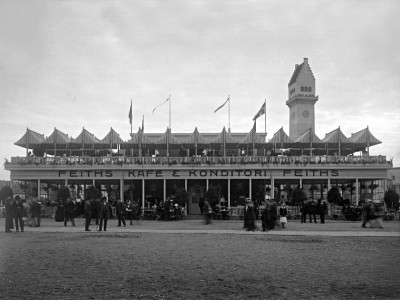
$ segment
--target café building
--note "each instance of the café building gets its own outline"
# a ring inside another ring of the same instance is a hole
[[[140,129],[125,141],[112,128],[101,140],[84,128],[75,139],[55,128],[48,138],[28,128],[25,133],[14,145],[26,148],[26,157],[12,157],[4,163],[5,169],[9,170],[13,191],[25,198],[38,197],[44,200],[56,200],[57,190],[62,186],[68,186],[72,196],[84,198],[85,188],[92,185],[98,187],[104,195],[112,199],[136,200],[144,207],[169,198],[173,199],[180,189],[188,192],[187,213],[193,215],[200,214],[199,201],[207,190],[214,189],[230,208],[244,204],[245,198],[260,199],[269,198],[277,200],[290,198],[290,191],[300,186],[307,196],[326,199],[328,190],[333,186],[337,186],[344,199],[348,199],[355,204],[364,198],[382,199],[386,186],[387,170],[392,168],[392,164],[384,155],[369,156],[369,148],[381,143],[366,127],[346,138],[340,127],[332,130],[321,139],[315,134],[315,106],[318,100],[313,73],[307,59],[296,66],[288,85],[289,135],[281,127],[268,141],[265,133],[256,132],[255,126],[248,132],[236,133],[224,128],[219,132],[203,133],[196,128],[190,133],[173,133],[170,128],[161,133],[147,133]]]

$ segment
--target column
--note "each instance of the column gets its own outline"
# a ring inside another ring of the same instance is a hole
[[[357,177],[356,179],[356,184],[355,182],[356,187],[356,191],[355,189],[356,195],[356,205],[358,205],[359,201],[359,182]]]
[[[38,179],[38,184],[37,182],[38,186],[37,196],[40,200],[41,192],[41,181],[42,180]]]
[[[252,180],[250,177],[249,182],[249,198],[252,198]]]
[[[145,181],[146,180],[142,179],[142,216],[144,216],[145,200]]]
[[[188,214],[188,207],[187,203],[185,203],[185,207],[184,214],[186,217]],[[188,192],[187,182],[187,178],[185,178],[185,191]]]
[[[274,200],[275,196],[275,191],[274,182],[274,178],[271,177],[271,199]]]
[[[166,179],[163,179],[163,193],[164,203],[166,200]]]
[[[328,179],[327,190],[329,191],[331,187],[331,182],[329,177]]]
[[[95,186],[95,179],[93,179],[92,182],[92,186]]]
[[[299,180],[300,187],[303,188],[302,179],[301,177]]]
[[[68,179],[65,179],[65,187],[68,187]]]
[[[228,200],[228,210],[230,207],[230,201],[231,197],[230,192],[230,185],[231,187],[230,183],[231,183],[230,179],[228,179],[228,196],[227,194]]]
[[[120,198],[123,202],[125,201],[124,196],[124,180],[122,179],[120,179]]]
[[[207,177],[206,182],[206,189],[208,192],[209,188],[209,180]]]

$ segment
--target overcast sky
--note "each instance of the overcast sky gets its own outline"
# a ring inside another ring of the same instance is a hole
[[[144,114],[146,132],[165,132],[168,125],[168,104],[161,106],[152,115],[152,110],[171,95],[172,111],[172,132],[192,133],[197,125],[199,132],[220,132],[224,126],[229,127],[227,106],[214,114],[214,110],[231,95],[231,132],[250,132],[253,117],[267,98],[267,131],[269,139],[281,126],[289,134],[289,110],[285,103],[287,99],[287,86],[296,64],[300,64],[306,56],[316,79],[316,134],[321,138],[339,126],[346,136],[368,127],[383,144],[370,148],[371,155],[386,155],[388,159],[394,158],[394,166],[400,166],[400,17],[400,1],[281,1],[186,1],[28,1],[0,0],[0,156],[2,163],[13,156],[25,156],[25,150],[13,144],[24,135],[27,127],[49,137],[55,127],[74,138],[85,128],[102,139],[113,127],[125,141],[129,138],[130,128],[128,116],[131,98],[133,102],[133,132],[137,132]],[[0,167],[0,179],[8,180],[11,174]],[[263,117],[257,123],[257,131],[264,132]]]

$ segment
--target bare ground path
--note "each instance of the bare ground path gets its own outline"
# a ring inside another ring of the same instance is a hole
[[[176,222],[160,222],[142,221],[140,225],[116,227],[116,220],[111,220],[108,232],[83,232],[82,219],[77,219],[77,227],[65,227],[51,220],[44,220],[41,228],[27,228],[24,233],[4,234],[4,223],[0,228],[0,299],[238,299],[400,299],[400,239],[398,222],[384,222],[385,229],[361,229],[359,223],[343,222],[329,222],[325,224],[302,224],[290,221],[286,230],[279,229],[267,233],[243,231],[240,222],[215,222],[207,227],[199,220]]]

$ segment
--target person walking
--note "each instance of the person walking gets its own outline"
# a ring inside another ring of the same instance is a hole
[[[32,223],[34,227],[40,227],[41,213],[41,204],[37,199],[33,199],[31,206],[31,216],[33,221]]]
[[[126,211],[125,204],[124,204],[122,199],[120,199],[117,204],[116,211],[118,219],[118,227],[121,227],[121,221],[125,228],[126,226],[125,217]]]
[[[369,199],[365,201],[365,202],[363,205],[363,217],[362,228],[366,228],[366,223],[369,222],[371,227],[371,221],[373,218],[374,213],[375,215],[375,210],[373,204],[373,200]]]
[[[91,208],[91,201],[87,200],[86,200],[84,205],[84,209],[85,225],[85,231],[91,231],[89,227],[90,226],[91,218],[92,209]]]
[[[11,229],[14,229],[13,220],[12,201],[13,201],[11,197],[8,197],[5,201],[5,232],[7,233],[11,232]]]
[[[99,226],[99,230],[97,231],[102,231],[103,229],[103,223],[104,225],[104,231],[107,231],[107,224],[108,220],[110,217],[110,205],[108,202],[106,197],[103,197],[102,199],[102,203],[100,203],[99,208],[99,222],[100,220]]]
[[[19,228],[20,228],[22,233],[24,230],[24,225],[23,218],[24,210],[22,201],[20,197],[20,196],[17,195],[12,202],[12,212],[15,223],[16,232],[19,232]]]

